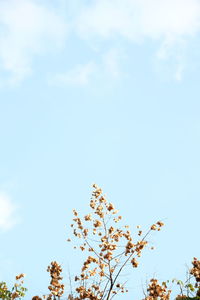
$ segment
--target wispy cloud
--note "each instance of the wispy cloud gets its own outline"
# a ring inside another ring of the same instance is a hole
[[[35,55],[43,54],[53,48],[59,47],[64,42],[67,31],[67,26],[63,19],[53,11],[33,0],[2,0],[0,3],[0,60],[1,72],[4,72],[4,79],[7,71],[8,77],[8,83],[15,84],[22,80],[32,72],[32,62]]]
[[[5,231],[11,229],[19,220],[16,215],[16,207],[11,200],[9,196],[5,193],[0,193],[0,230]]]
[[[121,37],[134,43],[140,43],[150,39],[161,43],[157,53],[157,58],[164,61],[172,58],[176,60],[177,68],[174,76],[179,81],[184,68],[184,55],[185,43],[189,43],[190,39],[196,36],[200,31],[200,0],[135,0],[95,0],[83,9],[76,21],[76,27],[80,36],[89,39],[98,37],[107,40],[115,40],[115,38]]]
[[[92,75],[95,73],[96,69],[96,64],[92,61],[85,64],[80,65],[82,64],[76,66],[70,70],[67,71],[63,73],[59,73],[53,76],[49,81],[50,84],[61,86],[69,85],[73,85],[84,86],[88,84],[90,80]]]
[[[42,55],[46,55],[57,49],[64,49],[67,37],[73,40],[71,33],[77,38],[77,33],[81,39],[86,38],[91,46],[93,39],[99,38],[108,43],[106,48],[111,49],[117,46],[112,42],[117,40],[121,37],[122,41],[126,40],[132,43],[141,43],[144,41],[154,40],[159,45],[155,55],[159,61],[167,61],[173,57],[176,67],[174,77],[180,80],[184,69],[185,69],[184,54],[185,45],[200,32],[200,0],[96,0],[88,1],[74,0],[72,4],[62,0],[54,1],[54,10],[48,1],[32,0],[0,0],[0,76],[4,82],[11,84],[16,84],[20,82],[32,73],[34,64],[35,57]],[[95,63],[76,66],[65,73],[54,76],[55,81],[65,84],[83,85],[87,84],[95,68],[101,68],[97,60]],[[113,50],[104,55],[104,66],[113,77],[118,77],[120,73],[118,63],[118,53]],[[100,55],[101,57],[106,52],[104,47]]]
[[[70,85],[81,86],[85,86],[90,84],[97,79],[108,78],[111,80],[112,78],[116,79],[120,77],[122,73],[121,68],[121,62],[123,55],[115,48],[111,48],[106,51],[100,55],[98,55],[98,60],[94,60],[83,64],[79,64],[65,72],[54,74],[48,81],[49,85],[66,86]]]
[[[120,65],[121,58],[122,56],[120,52],[115,48],[112,48],[106,52],[103,56],[102,62],[106,72],[108,74],[115,78],[119,78],[121,74]]]

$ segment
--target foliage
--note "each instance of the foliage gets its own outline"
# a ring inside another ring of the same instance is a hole
[[[16,282],[12,288],[13,289],[9,290],[6,283],[4,282],[0,282],[0,299],[10,300],[15,299],[20,299],[24,297],[27,290],[24,286],[23,288],[23,279],[25,275],[26,274],[21,274],[16,276]]]
[[[180,291],[179,295],[176,296],[176,300],[187,300],[191,299],[195,300],[200,299],[200,261],[195,258],[194,258],[192,262],[193,267],[189,270],[187,278],[185,282],[184,282],[180,280],[174,279],[170,282],[175,283],[179,286]],[[160,286],[157,279],[151,279],[149,285],[147,289],[147,294],[144,300],[169,300],[170,298],[171,290],[167,288],[167,284],[171,281],[163,282]]]
[[[185,282],[183,282],[180,280],[175,280],[178,285],[179,285],[180,289],[180,295],[177,296],[176,300],[183,299],[200,299],[200,260],[198,260],[195,256],[192,262],[193,267],[189,270],[189,275]],[[193,279],[193,283],[192,281]]]

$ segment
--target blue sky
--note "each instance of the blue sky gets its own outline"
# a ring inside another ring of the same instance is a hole
[[[199,101],[200,55],[200,4],[198,0],[126,0],[122,1],[106,0],[69,1],[63,0],[46,1],[34,0],[2,0],[0,4],[0,151],[0,280],[11,282],[15,275],[22,272],[27,274],[26,283],[29,290],[26,299],[36,294],[47,293],[48,275],[45,268],[53,259],[62,263],[66,280],[68,266],[72,275],[79,272],[81,258],[66,241],[74,207],[85,214],[91,193],[91,184],[95,182],[102,187],[109,199],[120,210],[126,221],[133,229],[139,224],[146,228],[155,221],[163,219],[166,225],[162,231],[149,237],[151,244],[157,248],[153,251],[147,251],[141,259],[140,267],[129,275],[130,297],[142,298],[142,282],[156,275],[161,280],[177,277],[184,279],[187,265],[200,253],[198,231],[200,187],[200,105]]]

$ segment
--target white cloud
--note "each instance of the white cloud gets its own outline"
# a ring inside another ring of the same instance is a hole
[[[90,80],[92,75],[95,73],[96,69],[96,64],[93,62],[88,62],[88,63],[80,65],[75,66],[74,68],[66,72],[57,74],[50,80],[49,81],[50,84],[59,85],[76,85],[83,86],[88,84]]]
[[[12,228],[18,221],[17,217],[16,216],[16,208],[14,204],[12,202],[10,198],[7,194],[1,193],[0,194],[0,230],[2,230],[4,231]]]
[[[156,39],[168,36],[179,36],[192,35],[196,33],[200,30],[200,4],[199,0],[118,0],[95,0],[83,10],[78,19],[78,28],[80,33],[87,35],[98,35],[108,38],[117,34],[132,40],[139,40],[143,37],[148,37]]]
[[[110,40],[121,37],[126,40],[137,43],[151,39],[159,42],[160,44],[157,54],[157,59],[164,61],[172,58],[176,60],[177,69],[175,71],[174,77],[179,81],[185,68],[184,56],[185,42],[200,32],[200,0],[194,0],[94,0],[86,1],[87,4],[80,0],[67,1],[61,0],[57,0],[53,4],[48,1],[32,0],[0,0],[0,76],[7,79],[7,83],[15,84],[21,81],[32,73],[34,59],[39,55],[45,55],[49,52],[54,51],[64,45],[68,31],[74,29],[83,38],[94,38],[99,37],[108,42],[111,49]],[[110,50],[102,59],[103,65],[98,65],[90,62],[84,65],[79,65],[63,74],[58,74],[54,76],[54,83],[59,84],[65,84],[84,85],[88,83],[95,70],[105,68],[112,76],[117,77],[120,75],[118,53],[114,50]],[[71,25],[67,24],[66,19],[70,20]],[[49,7],[54,4],[54,9]]]
[[[62,18],[60,17],[53,11],[33,0],[1,0],[0,3],[0,70],[8,73],[10,83],[16,83],[21,81],[32,72],[32,62],[35,55],[46,53],[46,52],[61,46],[65,39],[66,33],[66,25]]]
[[[185,63],[184,58],[185,43],[188,42],[200,32],[200,0],[111,0],[93,0],[90,5],[86,6],[82,11],[76,21],[76,27],[79,33],[82,38],[89,38],[98,37],[109,40],[118,37],[122,37],[131,42],[138,43],[151,39],[160,43],[160,47],[157,54],[158,60],[168,60],[172,58],[176,60],[177,69],[174,76],[177,80],[181,79]]]

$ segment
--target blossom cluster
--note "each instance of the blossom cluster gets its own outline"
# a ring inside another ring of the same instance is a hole
[[[196,282],[196,287],[200,288],[200,260],[199,260],[195,257],[192,262],[193,266],[194,267],[190,270],[190,274],[194,275]]]
[[[170,298],[171,290],[167,290],[166,282],[165,284],[164,282],[160,285],[158,282],[158,280],[153,278],[153,279],[150,280],[150,283],[147,289],[148,295],[149,296],[146,296],[144,300],[159,300],[157,299],[164,300],[169,300]]]
[[[50,291],[51,292],[48,298],[47,298],[48,300],[52,299],[52,295],[55,299],[55,296],[59,298],[60,297],[63,295],[64,291],[64,284],[60,283],[60,280],[64,279],[61,276],[62,269],[61,266],[55,261],[53,261],[49,267],[48,265],[47,272],[51,272],[50,273],[51,278],[50,285],[48,288]]]
[[[108,202],[101,188],[100,188],[94,183],[93,188],[92,196],[90,200],[90,210],[82,219],[74,208],[73,212],[74,216],[72,225],[73,235],[81,241],[80,245],[77,247],[82,251],[87,251],[91,253],[86,259],[83,264],[80,275],[75,277],[75,281],[79,283],[76,289],[77,295],[76,300],[83,299],[99,300],[104,298],[109,299],[120,292],[123,293],[128,291],[125,287],[125,283],[119,281],[120,275],[125,266],[132,266],[133,268],[137,268],[139,263],[138,259],[141,255],[143,250],[147,245],[148,243],[146,239],[147,235],[153,230],[159,231],[164,224],[160,221],[150,226],[149,230],[143,236],[143,233],[139,226],[137,226],[139,239],[134,239],[128,226],[119,225],[118,223],[122,221],[122,217],[111,202]]]

